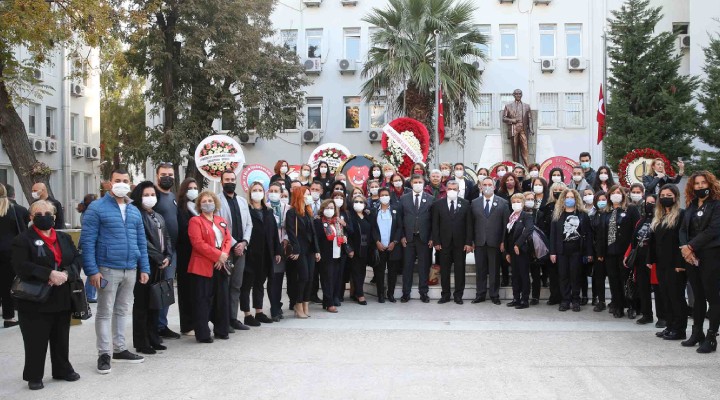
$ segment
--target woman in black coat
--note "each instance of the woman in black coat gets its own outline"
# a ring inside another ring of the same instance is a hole
[[[601,230],[595,233],[599,234],[597,253],[598,260],[604,261],[609,281],[612,301],[609,307],[611,312],[617,319],[624,316],[625,301],[624,284],[629,274],[623,263],[625,251],[630,243],[633,231],[640,217],[637,207],[628,206],[627,200],[624,190],[618,185],[614,185],[608,192],[609,201],[607,212],[602,214],[603,221],[599,224]]]
[[[606,309],[605,294],[605,285],[607,274],[604,260],[601,260],[599,256],[599,247],[608,239],[601,234],[606,230],[605,223],[605,214],[607,210],[608,199],[607,194],[603,191],[594,193],[593,206],[595,213],[591,218],[591,223],[593,234],[593,247],[595,258],[593,265],[592,278],[593,292],[597,297],[597,301],[594,305],[593,312],[601,312]]]
[[[561,182],[551,184],[548,193],[546,202],[539,209],[541,215],[538,220],[540,228],[549,240],[551,233],[552,218],[557,200],[565,189],[567,189],[566,185]],[[548,277],[542,281],[548,283],[550,295],[546,305],[557,305],[561,304],[563,296],[560,287],[558,269],[554,267],[549,260],[544,265],[544,276]]]
[[[354,250],[355,254],[349,261],[349,266],[353,291],[352,295],[360,305],[368,305],[364,295],[364,284],[369,257],[369,251],[372,240],[372,226],[368,216],[365,212],[366,198],[361,195],[357,195],[352,198],[352,205],[353,209],[350,213],[350,224],[352,227],[352,231],[348,233],[350,247]]]
[[[19,323],[24,342],[25,354],[25,364],[23,376],[31,390],[43,389],[43,378],[47,349],[49,342],[53,378],[68,381],[76,381],[81,377],[73,368],[69,360],[69,340],[71,301],[71,292],[67,282],[77,280],[79,273],[77,266],[79,260],[78,251],[69,235],[54,230],[55,208],[50,202],[41,200],[34,203],[29,210],[34,226],[16,237],[12,244],[12,264],[16,274],[22,281],[46,283],[51,286],[49,297],[44,303],[17,300]]]
[[[680,340],[685,339],[688,319],[685,293],[687,282],[684,263],[680,249],[680,225],[684,219],[685,211],[680,208],[680,194],[678,188],[672,184],[667,184],[660,189],[658,202],[659,204],[652,222],[649,243],[649,248],[647,264],[649,269],[655,263],[659,287],[660,297],[664,304],[666,328],[662,331],[655,334],[666,340]]]
[[[396,303],[394,295],[398,272],[402,264],[402,247],[399,243],[402,235],[402,221],[401,214],[396,207],[391,204],[390,188],[380,188],[379,193],[380,207],[374,211],[371,218],[372,226],[372,241],[378,250],[379,262],[373,267],[374,280],[377,287],[378,302],[384,303],[386,296],[388,301]],[[385,277],[386,269],[388,284],[385,288]]]
[[[693,309],[693,319],[694,323],[692,335],[684,345],[693,346],[702,341],[697,353],[707,353],[716,351],[717,345],[716,338],[720,324],[720,291],[717,286],[720,281],[720,184],[715,176],[707,171],[701,171],[693,174],[688,181],[685,194],[688,206],[680,230],[680,239],[681,253],[687,264],[687,274],[695,296],[695,301]],[[703,336],[702,323],[707,315],[709,322],[707,334]],[[706,303],[710,304],[706,313]]]
[[[14,204],[8,199],[6,189],[4,185],[0,184],[0,300],[2,304],[3,327],[7,328],[19,325],[15,318],[15,304],[10,292],[15,276],[11,262],[11,245],[13,240],[17,235],[26,230],[29,219],[28,211],[22,207]]]
[[[318,181],[322,184],[323,188],[323,193],[322,198],[325,199],[331,193],[332,189],[333,182],[335,181],[334,177],[331,173],[327,162],[323,161],[320,161],[315,172],[314,180]]]
[[[332,313],[337,313],[337,276],[342,273],[341,266],[341,261],[344,255],[351,258],[355,255],[349,248],[347,244],[347,237],[343,226],[340,222],[340,217],[339,208],[332,199],[326,199],[321,205],[321,212],[323,213],[314,220],[314,225],[320,252],[320,262],[318,263],[323,284],[323,308]]]
[[[629,304],[628,314],[629,318],[633,313],[641,313],[642,317],[635,322],[641,325],[654,322],[654,318],[652,306],[651,267],[647,268],[647,261],[649,250],[649,245],[650,227],[653,217],[657,197],[653,194],[645,197],[642,202],[642,212],[638,207],[641,217],[633,231],[630,246],[627,250],[624,262],[625,267],[630,270],[630,273],[634,273],[637,289],[633,301]],[[634,249],[635,253],[634,260],[628,260]],[[657,310],[658,315],[662,315],[662,310]]]
[[[512,265],[512,277],[513,299],[507,306],[519,309],[529,308],[530,282],[529,269],[530,257],[529,253],[530,249],[527,242],[534,229],[533,214],[523,211],[524,207],[525,198],[522,193],[516,193],[510,197],[511,207],[513,211],[509,218],[507,226],[504,244],[505,256],[507,262]]]
[[[286,214],[286,228],[289,244],[292,250],[287,262],[287,275],[293,274],[298,278],[294,280],[296,288],[294,309],[296,318],[308,318],[310,297],[312,285],[311,279],[314,275],[315,264],[320,261],[320,252],[312,218],[312,213],[310,206],[313,200],[307,187],[301,186],[293,189],[291,200],[291,207]]]

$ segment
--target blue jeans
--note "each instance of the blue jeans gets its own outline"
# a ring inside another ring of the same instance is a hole
[[[174,251],[170,263],[163,271],[163,279],[175,279],[177,263],[177,256]],[[167,327],[168,323],[167,316],[169,311],[169,307],[159,310],[158,323],[158,329],[161,330]]]

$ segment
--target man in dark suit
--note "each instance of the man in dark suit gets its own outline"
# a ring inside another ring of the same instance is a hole
[[[491,178],[486,178],[481,182],[482,196],[472,201],[472,209],[476,271],[477,294],[472,303],[474,304],[485,301],[488,289],[492,302],[497,305],[501,304],[499,297],[499,282],[500,252],[502,251],[506,225],[510,215],[510,209],[506,200],[494,195],[495,185]],[[488,274],[489,276],[489,289],[488,286]]]
[[[450,302],[450,269],[454,263],[455,289],[453,295],[455,303],[463,305],[463,297],[465,282],[466,253],[472,252],[472,215],[469,202],[458,195],[458,182],[450,179],[447,183],[447,198],[437,200],[434,204],[432,210],[433,221],[432,228],[432,237],[435,250],[439,252],[441,275],[442,297],[437,303],[442,304]]]
[[[411,179],[412,192],[403,195],[399,201],[403,224],[401,242],[404,248],[403,286],[401,302],[406,303],[410,298],[415,261],[418,260],[419,290],[421,300],[425,303],[429,303],[428,286],[431,252],[433,245],[431,238],[431,212],[433,197],[423,191],[425,185],[424,178],[419,175],[413,175]]]

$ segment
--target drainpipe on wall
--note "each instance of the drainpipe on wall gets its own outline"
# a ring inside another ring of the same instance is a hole
[[[65,80],[70,68],[70,63],[68,50],[65,46],[62,51],[61,74],[62,83],[61,85],[62,113],[62,133],[60,143],[61,172],[60,177],[62,191],[61,202],[63,206],[65,221],[69,221],[71,228],[73,224],[73,218],[68,218],[73,214],[69,210],[73,209],[71,204],[72,198],[72,174],[70,161],[71,157],[70,133],[71,129],[70,104],[71,97],[69,87],[73,80]]]

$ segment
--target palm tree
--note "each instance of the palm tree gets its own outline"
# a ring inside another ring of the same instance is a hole
[[[485,55],[480,47],[488,42],[473,23],[473,14],[476,8],[471,0],[389,0],[386,9],[375,8],[362,20],[379,28],[371,37],[373,44],[368,53],[368,59],[362,71],[362,77],[367,79],[362,88],[362,95],[367,102],[372,102],[373,97],[401,92],[393,101],[393,108],[397,114],[403,114],[422,122],[432,128],[435,97],[435,30],[440,32],[440,75],[446,115],[451,112],[464,137],[464,115],[467,101],[477,104],[480,98],[481,72],[472,65],[473,61],[485,60]]]

